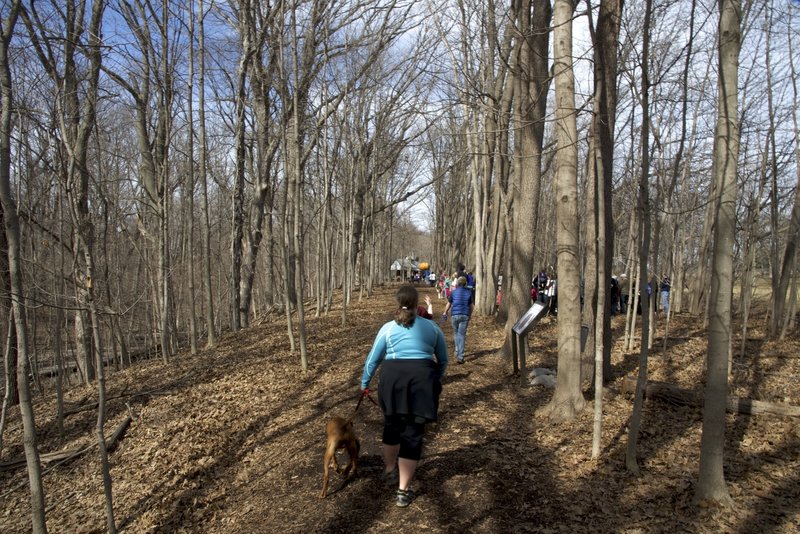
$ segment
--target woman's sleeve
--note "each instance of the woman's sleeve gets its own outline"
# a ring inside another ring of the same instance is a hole
[[[379,332],[375,339],[371,350],[366,359],[361,381],[361,389],[367,388],[379,365],[383,360],[386,354],[386,338],[385,334],[386,324]]]

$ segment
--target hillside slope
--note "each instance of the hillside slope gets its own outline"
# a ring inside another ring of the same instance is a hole
[[[334,473],[329,498],[320,501],[325,422],[331,415],[348,415],[355,407],[362,364],[376,331],[393,315],[393,288],[384,288],[351,308],[347,327],[342,327],[340,313],[308,321],[310,371],[302,373],[297,355],[289,352],[285,321],[269,322],[223,338],[217,348],[193,356],[183,352],[168,366],[153,360],[110,376],[108,435],[132,412],[135,419],[111,457],[116,519],[123,532],[247,533],[252,532],[378,532],[390,529],[403,532],[797,532],[800,528],[800,421],[774,416],[730,415],[725,471],[736,508],[728,511],[699,509],[691,505],[698,465],[701,409],[647,401],[639,452],[642,475],[636,479],[625,473],[626,422],[631,413],[632,401],[618,392],[621,376],[634,370],[638,354],[614,350],[615,377],[606,397],[602,459],[591,462],[592,402],[576,421],[558,426],[536,416],[536,410],[550,401],[551,390],[519,387],[509,363],[496,354],[504,334],[491,318],[475,318],[468,328],[466,365],[452,365],[445,380],[439,423],[429,427],[422,461],[415,484],[419,497],[408,509],[395,508],[392,491],[380,485],[380,409],[364,402],[354,418],[362,443],[359,475],[347,485]],[[104,532],[105,526],[102,483],[95,449],[69,462],[48,467],[44,478],[50,532]],[[747,397],[800,404],[796,385],[800,372],[797,339],[778,344],[755,340],[749,346],[746,362],[736,359],[734,393]],[[651,358],[650,377],[699,391],[706,343],[693,318],[678,316],[670,327],[672,335],[666,354],[658,341]],[[92,445],[96,413],[88,408],[68,417],[66,442],[58,445],[52,396],[35,402],[42,452]],[[30,532],[30,514],[24,469],[0,470],[0,532]],[[545,318],[531,337],[529,364],[556,369],[556,319]],[[1,462],[22,455],[18,411],[12,410]],[[71,389],[67,395],[70,408],[90,405],[96,396],[92,387]],[[446,324],[444,330],[452,352],[452,329]],[[437,317],[445,302],[434,300]],[[615,317],[615,328],[621,328],[623,318]]]

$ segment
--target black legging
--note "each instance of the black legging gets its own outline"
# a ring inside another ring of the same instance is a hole
[[[398,415],[385,417],[382,443],[391,446],[400,444],[400,449],[398,455],[401,458],[418,461],[421,457],[422,447],[422,439],[425,427],[425,423],[416,422],[412,416]]]

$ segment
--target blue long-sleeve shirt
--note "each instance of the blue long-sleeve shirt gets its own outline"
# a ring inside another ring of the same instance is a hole
[[[438,363],[440,379],[444,375],[448,362],[447,347],[443,333],[437,324],[430,320],[417,317],[411,327],[406,328],[392,321],[383,325],[376,337],[371,350],[366,359],[361,382],[361,389],[367,388],[379,365],[385,359],[409,360],[418,359],[434,360]]]

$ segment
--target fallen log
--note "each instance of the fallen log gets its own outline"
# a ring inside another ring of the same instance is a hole
[[[39,458],[42,465],[47,465],[55,462],[64,463],[83,455],[97,445],[97,443],[87,446],[41,454]],[[132,421],[131,416],[127,416],[115,430],[110,439],[106,440],[107,451],[112,452],[116,447],[130,425]],[[0,471],[4,471],[11,470],[26,466],[26,459],[23,457],[0,463]]]
[[[728,396],[726,403],[726,410],[731,413],[739,413],[752,415],[769,414],[793,417],[800,417],[800,406],[770,402],[732,396]],[[655,381],[648,381],[645,390],[645,398],[651,398],[679,405],[690,406],[703,406],[703,394],[681,388],[673,384]],[[636,381],[635,377],[625,376],[622,387],[622,393],[634,393],[636,386]]]

